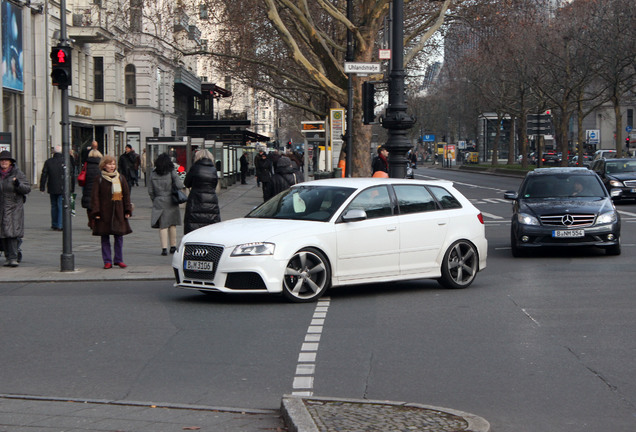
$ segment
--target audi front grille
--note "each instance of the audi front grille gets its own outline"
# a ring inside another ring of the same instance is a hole
[[[550,215],[545,215],[540,217],[542,225],[550,226],[572,228],[578,228],[592,226],[595,220],[595,214],[568,214]]]
[[[214,280],[215,274],[224,248],[220,246],[215,246],[200,244],[186,244],[184,249],[183,262],[190,260],[193,261],[204,261],[213,263],[212,271],[186,270],[184,267],[184,275],[187,279],[210,280]]]

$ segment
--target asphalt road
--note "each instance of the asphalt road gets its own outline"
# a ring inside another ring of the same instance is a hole
[[[636,430],[636,370],[633,365],[636,348],[636,301],[634,256],[636,252],[636,204],[619,205],[623,215],[623,255],[607,257],[602,251],[588,250],[572,252],[550,251],[519,259],[511,258],[508,242],[510,203],[503,200],[503,191],[517,188],[520,179],[419,169],[417,175],[454,178],[457,187],[484,212],[489,242],[489,266],[467,290],[444,290],[434,280],[370,285],[332,290],[320,318],[324,323],[311,380],[313,395],[404,401],[447,407],[474,413],[487,419],[496,432],[566,432],[597,431],[630,432]],[[109,398],[253,408],[278,408],[281,396],[296,391],[298,359],[318,309],[316,304],[290,304],[274,297],[243,297],[211,296],[174,289],[169,282],[103,282],[98,283],[4,284],[0,287],[0,393],[81,398]]]

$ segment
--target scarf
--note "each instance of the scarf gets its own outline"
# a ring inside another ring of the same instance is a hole
[[[118,170],[113,172],[114,173],[110,173],[104,170],[102,170],[101,174],[104,179],[112,183],[112,201],[121,201],[123,197],[121,184]]]
[[[388,172],[388,161],[386,157],[382,154],[379,154],[379,156],[380,160],[384,163],[386,167],[386,171]]]

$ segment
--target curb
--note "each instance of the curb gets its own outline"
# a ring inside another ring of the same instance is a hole
[[[386,416],[386,410],[395,410],[396,414],[403,413],[406,408],[410,411],[408,418],[413,424],[405,424],[400,420],[399,430],[432,430],[430,426],[437,426],[434,430],[440,432],[444,431],[453,432],[490,432],[490,423],[483,418],[476,415],[453,409],[420,404],[401,402],[358,399],[320,397],[302,397],[284,394],[281,405],[281,413],[290,432],[319,432],[327,430],[319,428],[314,417],[307,407],[308,404],[317,407],[329,404],[336,406],[347,404],[354,407],[359,406],[361,411],[368,410],[369,407],[381,406],[385,412],[377,416],[379,424],[374,428],[368,430],[369,422],[364,430],[369,432],[386,430],[386,423],[390,422],[391,416]],[[347,417],[347,413],[343,411],[336,416],[331,413],[327,413],[319,419],[323,425],[330,422],[328,430],[352,431],[361,429],[353,425],[357,419]],[[458,425],[448,422],[449,418],[466,424],[458,429]],[[413,411],[419,411],[423,416],[411,415]],[[362,414],[368,422],[369,412]],[[352,428],[343,427],[343,423],[347,423]]]

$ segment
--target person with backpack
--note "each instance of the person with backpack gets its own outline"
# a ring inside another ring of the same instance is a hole
[[[272,196],[273,196],[287,189],[293,185],[304,181],[301,173],[294,165],[289,157],[285,156],[281,156],[277,161],[272,180]]]

